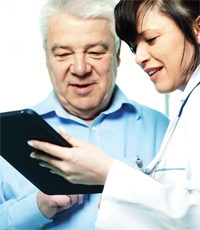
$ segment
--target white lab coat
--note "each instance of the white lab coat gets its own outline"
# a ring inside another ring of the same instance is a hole
[[[183,112],[165,155],[158,167],[160,171],[156,172],[154,179],[118,161],[114,161],[108,176],[104,189],[101,204],[101,206],[96,224],[96,230],[106,229],[111,230],[141,230],[174,229],[178,230],[189,229],[189,230],[200,229],[200,84],[192,93],[185,106]],[[190,92],[197,84],[200,80],[200,65],[194,73],[188,83],[183,94],[184,100]],[[169,135],[174,124],[174,120],[172,120],[167,131],[161,147],[161,151],[158,153],[157,158],[166,144]],[[157,160],[156,157],[148,167],[151,168]]]

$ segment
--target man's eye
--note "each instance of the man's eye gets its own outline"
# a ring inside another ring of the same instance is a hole
[[[102,52],[89,52],[89,55],[93,58],[102,58],[103,54]]]
[[[70,56],[70,53],[61,53],[63,54],[58,54],[56,55],[59,60],[65,59],[66,58]]]
[[[59,57],[64,57],[70,55],[66,53],[57,55]]]

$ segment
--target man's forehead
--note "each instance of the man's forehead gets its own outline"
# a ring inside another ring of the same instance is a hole
[[[97,20],[93,19],[89,20],[83,20],[84,22],[76,18],[67,16],[63,18],[59,16],[51,20],[48,27],[47,36],[47,42],[49,47],[53,52],[57,49],[73,49],[76,47],[80,47],[86,49],[91,47],[100,46],[107,50],[109,46],[115,43],[115,38],[113,32],[112,34],[108,21],[105,25],[105,20]],[[65,20],[69,18],[73,20]],[[74,19],[75,23],[71,23]]]
[[[62,15],[57,15],[52,17],[49,21],[47,29],[49,31],[56,31],[58,30],[71,32],[79,34],[80,33],[85,29],[86,30],[90,31],[95,31],[97,32],[106,27],[110,29],[110,26],[108,20],[101,18],[82,19],[68,14],[60,14]]]

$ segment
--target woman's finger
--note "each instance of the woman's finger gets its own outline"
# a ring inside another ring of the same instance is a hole
[[[44,161],[39,163],[39,164],[41,167],[45,167],[51,169],[51,172],[54,173],[55,173],[61,176],[66,176],[66,174],[58,168],[61,168],[62,160],[58,158],[53,157],[50,155],[36,152],[32,152],[30,155],[30,157],[35,158],[39,160],[40,160]]]
[[[52,164],[46,162],[42,162],[38,164],[42,167],[45,167],[51,170],[49,171],[54,174],[56,174],[65,178],[66,180],[67,178],[67,174],[62,171],[58,168]]]
[[[55,157],[62,159],[63,153],[62,154],[63,150],[63,147],[55,145],[50,143],[49,143],[35,140],[31,140],[27,142],[29,146],[36,148],[34,149],[40,150]],[[42,158],[38,158],[39,156],[44,158],[45,154],[39,154],[37,153],[37,159],[41,159]],[[35,151],[34,154],[32,155],[35,155]],[[68,147],[64,148],[67,149],[67,148]]]

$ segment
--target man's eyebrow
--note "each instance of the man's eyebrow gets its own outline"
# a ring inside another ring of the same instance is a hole
[[[55,50],[60,48],[61,49],[70,49],[70,46],[61,45],[55,44],[54,44],[51,49],[52,52],[56,51]]]
[[[86,48],[87,49],[92,48],[97,46],[101,46],[106,50],[108,50],[108,45],[102,42],[96,42],[98,43],[94,43],[86,45],[85,49]]]
[[[94,43],[86,45],[85,48],[86,49],[92,48],[96,46],[101,46],[106,50],[108,50],[108,45],[104,44],[106,43],[100,42],[96,42],[98,43]],[[72,48],[69,46],[62,45],[56,44],[54,44],[51,49],[52,53],[53,52],[57,49],[66,49],[70,50]]]

